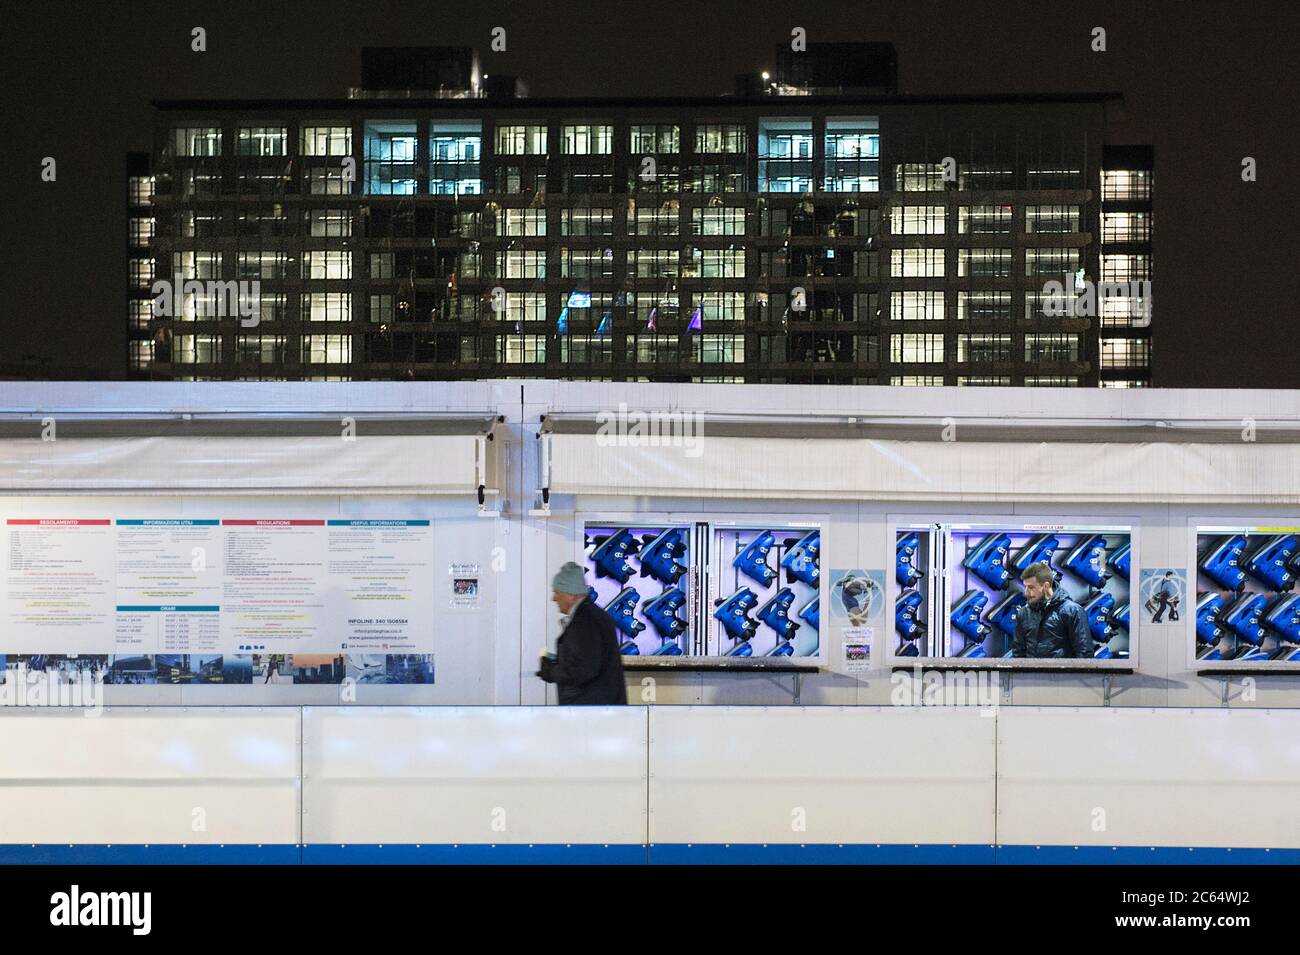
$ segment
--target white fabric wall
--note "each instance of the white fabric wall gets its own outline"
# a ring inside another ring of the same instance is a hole
[[[581,495],[650,494],[668,497],[771,498],[810,500],[976,501],[1015,504],[1045,501],[1137,503],[1243,503],[1300,505],[1300,444],[1139,444],[1054,442],[914,441],[831,439],[710,437],[706,428],[697,457],[680,447],[603,446],[594,435],[552,434],[552,493]]]
[[[355,440],[345,441],[339,436],[229,437],[222,436],[67,438],[45,441],[37,437],[0,439],[0,491],[58,491],[133,492],[152,490],[231,493],[241,491],[265,494],[269,492],[387,494],[471,494],[478,483],[475,471],[475,438],[471,435],[365,435],[363,423]]]

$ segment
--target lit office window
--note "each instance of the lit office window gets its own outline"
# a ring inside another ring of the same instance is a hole
[[[745,274],[745,249],[707,249],[691,248],[689,252],[691,277],[706,278],[743,278]]]
[[[546,335],[507,335],[497,337],[497,362],[505,364],[523,364],[544,363],[546,359]]]
[[[1025,207],[1025,232],[1031,234],[1054,234],[1077,233],[1080,229],[1080,207],[1076,205],[1031,205]]]
[[[1152,215],[1148,212],[1103,212],[1101,216],[1102,236],[1102,243],[1133,242],[1145,242],[1150,240]]]
[[[565,363],[578,364],[596,364],[612,362],[613,342],[608,334],[596,335],[587,335],[564,335],[560,341],[560,360]]]
[[[680,148],[680,128],[675,125],[632,125],[630,129],[630,151],[635,154],[677,154]]]
[[[1010,376],[958,376],[956,382],[957,386],[982,386],[986,387],[995,386],[1010,386],[1012,383]]]
[[[350,251],[327,250],[315,250],[303,252],[303,277],[309,279],[352,279],[352,257]]]
[[[567,208],[562,211],[561,227],[562,235],[571,236],[600,237],[613,237],[613,214],[611,208]]]
[[[964,277],[993,278],[1005,278],[1011,275],[1012,249],[963,248],[958,250],[958,275]]]
[[[499,155],[545,155],[547,151],[547,127],[543,125],[510,125],[497,127],[495,135],[495,152]]]
[[[945,233],[945,208],[941,206],[900,206],[894,208],[890,214],[891,228],[894,235],[937,235]]]
[[[219,235],[221,219],[218,214],[186,210],[180,213],[180,236],[187,238],[217,238]]]
[[[636,208],[633,222],[629,223],[633,228],[636,235],[653,237],[676,236],[680,234],[679,206],[675,200],[658,206],[640,206]]]
[[[1057,278],[1063,275],[1076,273],[1080,267],[1080,250],[1071,248],[1027,248],[1025,252],[1025,276],[1047,276]]]
[[[143,206],[152,205],[155,191],[155,180],[153,176],[136,176],[128,178],[128,193],[130,205]]]
[[[899,191],[943,191],[945,187],[943,176],[943,168],[941,164],[921,163],[904,163],[895,165],[895,188]]]
[[[1079,383],[1078,377],[1066,376],[1026,376],[1024,382],[1025,386],[1036,387],[1077,387]]]
[[[683,192],[694,193],[735,193],[748,191],[747,178],[743,164],[715,163],[691,165],[684,171],[681,186]]]
[[[546,255],[545,251],[525,250],[503,250],[496,253],[496,273],[498,278],[510,279],[523,278],[546,278]]]
[[[1101,380],[1100,385],[1104,388],[1143,388],[1150,387],[1150,383],[1144,380],[1126,379],[1113,379],[1111,380]]]
[[[395,320],[394,301],[394,296],[390,294],[370,294],[368,305],[368,321],[374,324],[389,324]]]
[[[301,130],[301,152],[303,156],[317,157],[346,156],[351,155],[351,128],[347,126],[306,126]]]
[[[417,135],[415,122],[366,122],[365,127],[365,178],[367,195],[409,195],[417,192],[417,174],[416,165]]]
[[[153,316],[152,299],[134,299],[129,302],[129,324],[132,329],[146,329]]]
[[[481,123],[434,123],[430,129],[429,152],[430,175],[429,190],[431,194],[456,195],[480,194],[482,190],[479,165],[481,146]]]
[[[1025,348],[1025,361],[1030,363],[1045,362],[1077,362],[1079,358],[1079,335],[1056,333],[1025,334],[1024,344]]]
[[[547,236],[546,210],[542,209],[526,209],[510,208],[501,211],[502,235],[508,236],[531,237]]]
[[[679,316],[679,298],[674,294],[636,293],[627,294],[627,317],[641,327],[647,325],[653,312],[656,322],[673,323]]]
[[[562,127],[561,154],[572,155],[607,154],[612,153],[613,141],[613,126],[607,125],[576,124]]]
[[[344,209],[315,209],[304,212],[308,234],[313,237],[348,237],[352,235],[352,224],[351,211]]]
[[[1149,281],[1151,277],[1151,257],[1147,255],[1119,255],[1106,253],[1101,256],[1101,273],[1103,282]]]
[[[545,294],[540,292],[506,292],[504,300],[504,308],[496,314],[499,319],[512,322],[526,322],[545,321],[547,315]]]
[[[242,127],[238,128],[237,155],[247,157],[284,157],[287,153],[287,130],[283,127]]]
[[[678,250],[634,249],[627,252],[627,269],[629,278],[676,278],[680,272],[680,254]]]
[[[893,334],[891,338],[891,361],[898,363],[939,363],[944,361],[944,334]]]
[[[173,130],[173,143],[177,157],[215,157],[221,155],[222,136],[220,127],[178,127]]]
[[[810,119],[762,119],[759,123],[759,192],[802,193],[812,191],[812,128]]]
[[[1001,334],[958,334],[957,339],[957,350],[956,361],[963,363],[981,363],[1008,362],[1012,360],[1012,336]]]
[[[154,237],[155,227],[155,219],[151,217],[132,217],[128,220],[129,224],[128,230],[130,243],[136,246],[147,246]]]
[[[891,319],[895,321],[914,320],[922,320],[943,321],[945,312],[944,293],[940,291],[897,291],[890,294]]]
[[[1011,233],[1012,221],[1012,207],[1008,205],[977,205],[975,206],[962,206],[959,210],[959,229],[961,234],[980,235],[1005,235]]]
[[[307,335],[302,338],[303,361],[313,363],[345,364],[351,362],[351,335],[333,334],[331,335]]]
[[[152,340],[130,340],[129,345],[129,358],[132,369],[140,370],[147,369],[154,359],[154,344]]]
[[[695,145],[695,152],[706,154],[744,154],[747,150],[747,132],[745,126],[738,124],[705,124],[696,126]]]
[[[827,120],[824,145],[824,189],[829,192],[874,192],[879,190],[879,142],[878,121],[873,118],[833,118]]]
[[[945,383],[942,375],[905,375],[903,376],[891,376],[890,384],[894,386],[925,387],[940,387]]]
[[[1101,338],[1100,343],[1100,368],[1104,370],[1139,367],[1147,367],[1150,363],[1150,339],[1120,338]]]
[[[963,191],[977,191],[1010,190],[1016,188],[1015,169],[1009,165],[987,164],[960,164],[958,175],[958,188]]]
[[[691,338],[692,356],[695,361],[702,363],[744,363],[744,335],[710,334],[696,334]]]
[[[221,279],[221,252],[186,251],[172,253],[172,276],[185,280]]]
[[[701,316],[703,321],[743,321],[745,317],[745,296],[743,292],[701,292],[698,301],[701,307]]]
[[[324,292],[309,292],[302,295],[302,309],[301,313],[303,321],[322,322],[352,321],[352,298],[350,293]]]
[[[933,277],[942,278],[945,274],[944,249],[921,248],[923,249],[891,249],[891,277]]]
[[[692,211],[692,234],[708,236],[719,235],[745,235],[745,209],[732,207],[695,207]]]
[[[259,252],[239,252],[237,259],[237,277],[242,280],[280,280],[288,277],[289,259],[286,253],[277,251],[263,251]]]
[[[236,353],[238,362],[267,363],[283,363],[285,356],[285,335],[276,335],[240,334],[236,340]]]
[[[345,178],[344,168],[339,167],[310,168],[307,173],[308,181],[308,192],[312,195],[344,195],[350,193],[349,184]]]
[[[1105,327],[1140,327],[1149,324],[1151,313],[1150,297],[1146,298],[1106,294],[1100,298],[1100,309],[1101,325]]]
[[[958,318],[962,320],[979,321],[1010,321],[1012,308],[1011,301],[1011,293],[1007,291],[958,291]]]
[[[562,277],[586,280],[611,278],[613,274],[613,254],[611,249],[562,249],[560,259]]]
[[[1149,199],[1151,195],[1152,179],[1152,172],[1148,170],[1103,170],[1102,175],[1101,201],[1116,201]]]
[[[171,359],[172,363],[196,364],[219,363],[222,359],[222,344],[220,335],[206,334],[178,334],[173,337],[171,349]]]

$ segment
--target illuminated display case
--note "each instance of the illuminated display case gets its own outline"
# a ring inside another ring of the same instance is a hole
[[[1275,660],[1285,669],[1300,668],[1300,595],[1295,590],[1300,571],[1300,526],[1199,525],[1194,529],[1196,598],[1194,611],[1186,616],[1191,635],[1190,642],[1197,663],[1218,662],[1253,665]]]
[[[591,598],[615,620],[624,656],[654,656],[737,661],[750,658],[822,659],[820,608],[822,603],[821,519],[769,521],[672,515],[661,520],[642,515],[613,518],[578,516],[581,554]]]
[[[1087,661],[1105,666],[1104,661],[1128,661],[1133,651],[1130,582],[1133,573],[1134,534],[1130,525],[995,521],[984,523],[955,523],[900,519],[893,524],[895,549],[893,658],[1011,658],[1017,613],[1027,603],[1020,574],[1033,563],[1046,560],[1056,575],[1056,586],[1084,609],[1092,648]]]

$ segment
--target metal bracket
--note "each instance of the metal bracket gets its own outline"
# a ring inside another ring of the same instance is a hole
[[[487,443],[494,440],[493,431],[489,431],[476,437],[475,450],[475,466],[477,513],[479,517],[495,518],[500,516],[500,510],[489,510],[486,504],[486,493],[488,476],[487,463]]]
[[[1113,684],[1113,675],[1108,673],[1103,676],[1103,686],[1104,690],[1103,705],[1107,707],[1111,705],[1112,688]]]
[[[796,671],[793,675],[793,703],[798,706],[801,702],[801,691],[802,673]]]
[[[547,428],[544,416],[541,429],[535,436],[540,443],[538,447],[539,459],[539,487],[537,491],[541,504],[541,508],[533,508],[528,511],[528,516],[549,517],[551,513],[550,498],[551,468],[551,433]]]

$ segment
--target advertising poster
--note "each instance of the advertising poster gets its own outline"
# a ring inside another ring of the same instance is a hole
[[[1182,609],[1186,604],[1187,583],[1185,570],[1176,568],[1149,568],[1141,570],[1139,596],[1144,622],[1152,624],[1179,623],[1182,618]]]
[[[434,597],[432,526],[429,520],[385,519],[247,518],[215,515],[187,518],[109,518],[95,515],[7,518],[3,594],[5,657],[50,668],[96,661],[107,682],[122,685],[205,683],[339,683],[352,668],[372,682],[433,682],[432,648]],[[477,564],[465,564],[452,584],[458,598],[476,607],[479,599]]]
[[[838,569],[832,571],[831,595],[831,612],[834,619],[847,621],[853,627],[869,626],[878,627],[883,623],[884,609],[884,570]]]

